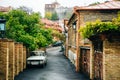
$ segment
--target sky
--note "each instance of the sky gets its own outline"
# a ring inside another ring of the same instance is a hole
[[[15,8],[17,8],[21,6],[25,6],[29,8],[33,8],[31,9],[35,12],[40,12],[43,17],[44,15],[44,10],[45,4],[49,4],[50,2],[50,4],[55,1],[56,1],[62,5],[60,6],[68,7],[81,6],[85,6],[95,2],[102,2],[100,3],[107,1],[111,1],[109,0],[0,0],[0,6],[2,6],[6,7],[11,6]]]

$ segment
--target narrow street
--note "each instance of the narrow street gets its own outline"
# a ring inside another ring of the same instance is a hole
[[[60,51],[60,47],[55,47],[47,49],[47,53],[48,61],[47,66],[43,68],[35,67],[30,68],[26,69],[17,76],[16,75],[15,80],[90,80],[84,77],[84,76],[79,73],[75,72],[75,70],[73,66],[70,62],[63,54],[63,52],[58,52]]]

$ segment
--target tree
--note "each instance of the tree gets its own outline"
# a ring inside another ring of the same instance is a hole
[[[55,12],[46,12],[45,14],[45,18],[49,19],[50,20],[54,20],[54,21],[59,19],[57,13]]]
[[[59,40],[64,41],[65,41],[65,37],[64,34],[60,33],[59,31],[53,30],[52,33],[53,36],[59,38]]]
[[[89,4],[89,6],[93,6],[101,3],[99,2],[94,2],[96,3]]]
[[[49,19],[50,20],[51,20],[52,14],[51,12],[46,12],[45,14],[45,18]]]
[[[53,14],[52,12],[51,20],[58,20],[59,19],[57,13],[55,11]]]
[[[0,13],[0,16],[4,17],[7,20],[6,25],[6,37],[12,39],[13,39],[18,42],[23,42],[24,45],[31,50],[34,50],[41,47],[44,47],[50,44],[51,42],[52,44],[52,36],[51,32],[53,31],[45,29],[42,27],[44,26],[42,22],[41,24],[40,18],[41,18],[39,14],[40,13],[34,13],[34,12],[30,14],[29,15],[26,11],[19,9],[15,9],[17,10],[13,10],[6,14],[4,14]]]
[[[29,14],[33,13],[33,10],[32,9],[25,6],[20,6],[22,7],[17,8],[24,11],[28,13]]]

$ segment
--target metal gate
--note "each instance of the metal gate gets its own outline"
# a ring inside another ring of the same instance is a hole
[[[96,41],[93,43],[94,47],[94,63],[93,61],[94,69],[94,80],[103,80],[103,41]]]
[[[88,47],[80,47],[81,55],[81,57],[80,64],[81,62],[80,67],[81,70],[80,71],[85,74],[85,75],[89,77],[90,73],[90,48]]]

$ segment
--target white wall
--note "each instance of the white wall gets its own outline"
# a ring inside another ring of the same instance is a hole
[[[71,62],[75,65],[76,55],[75,53],[70,50],[68,52],[68,57]]]

